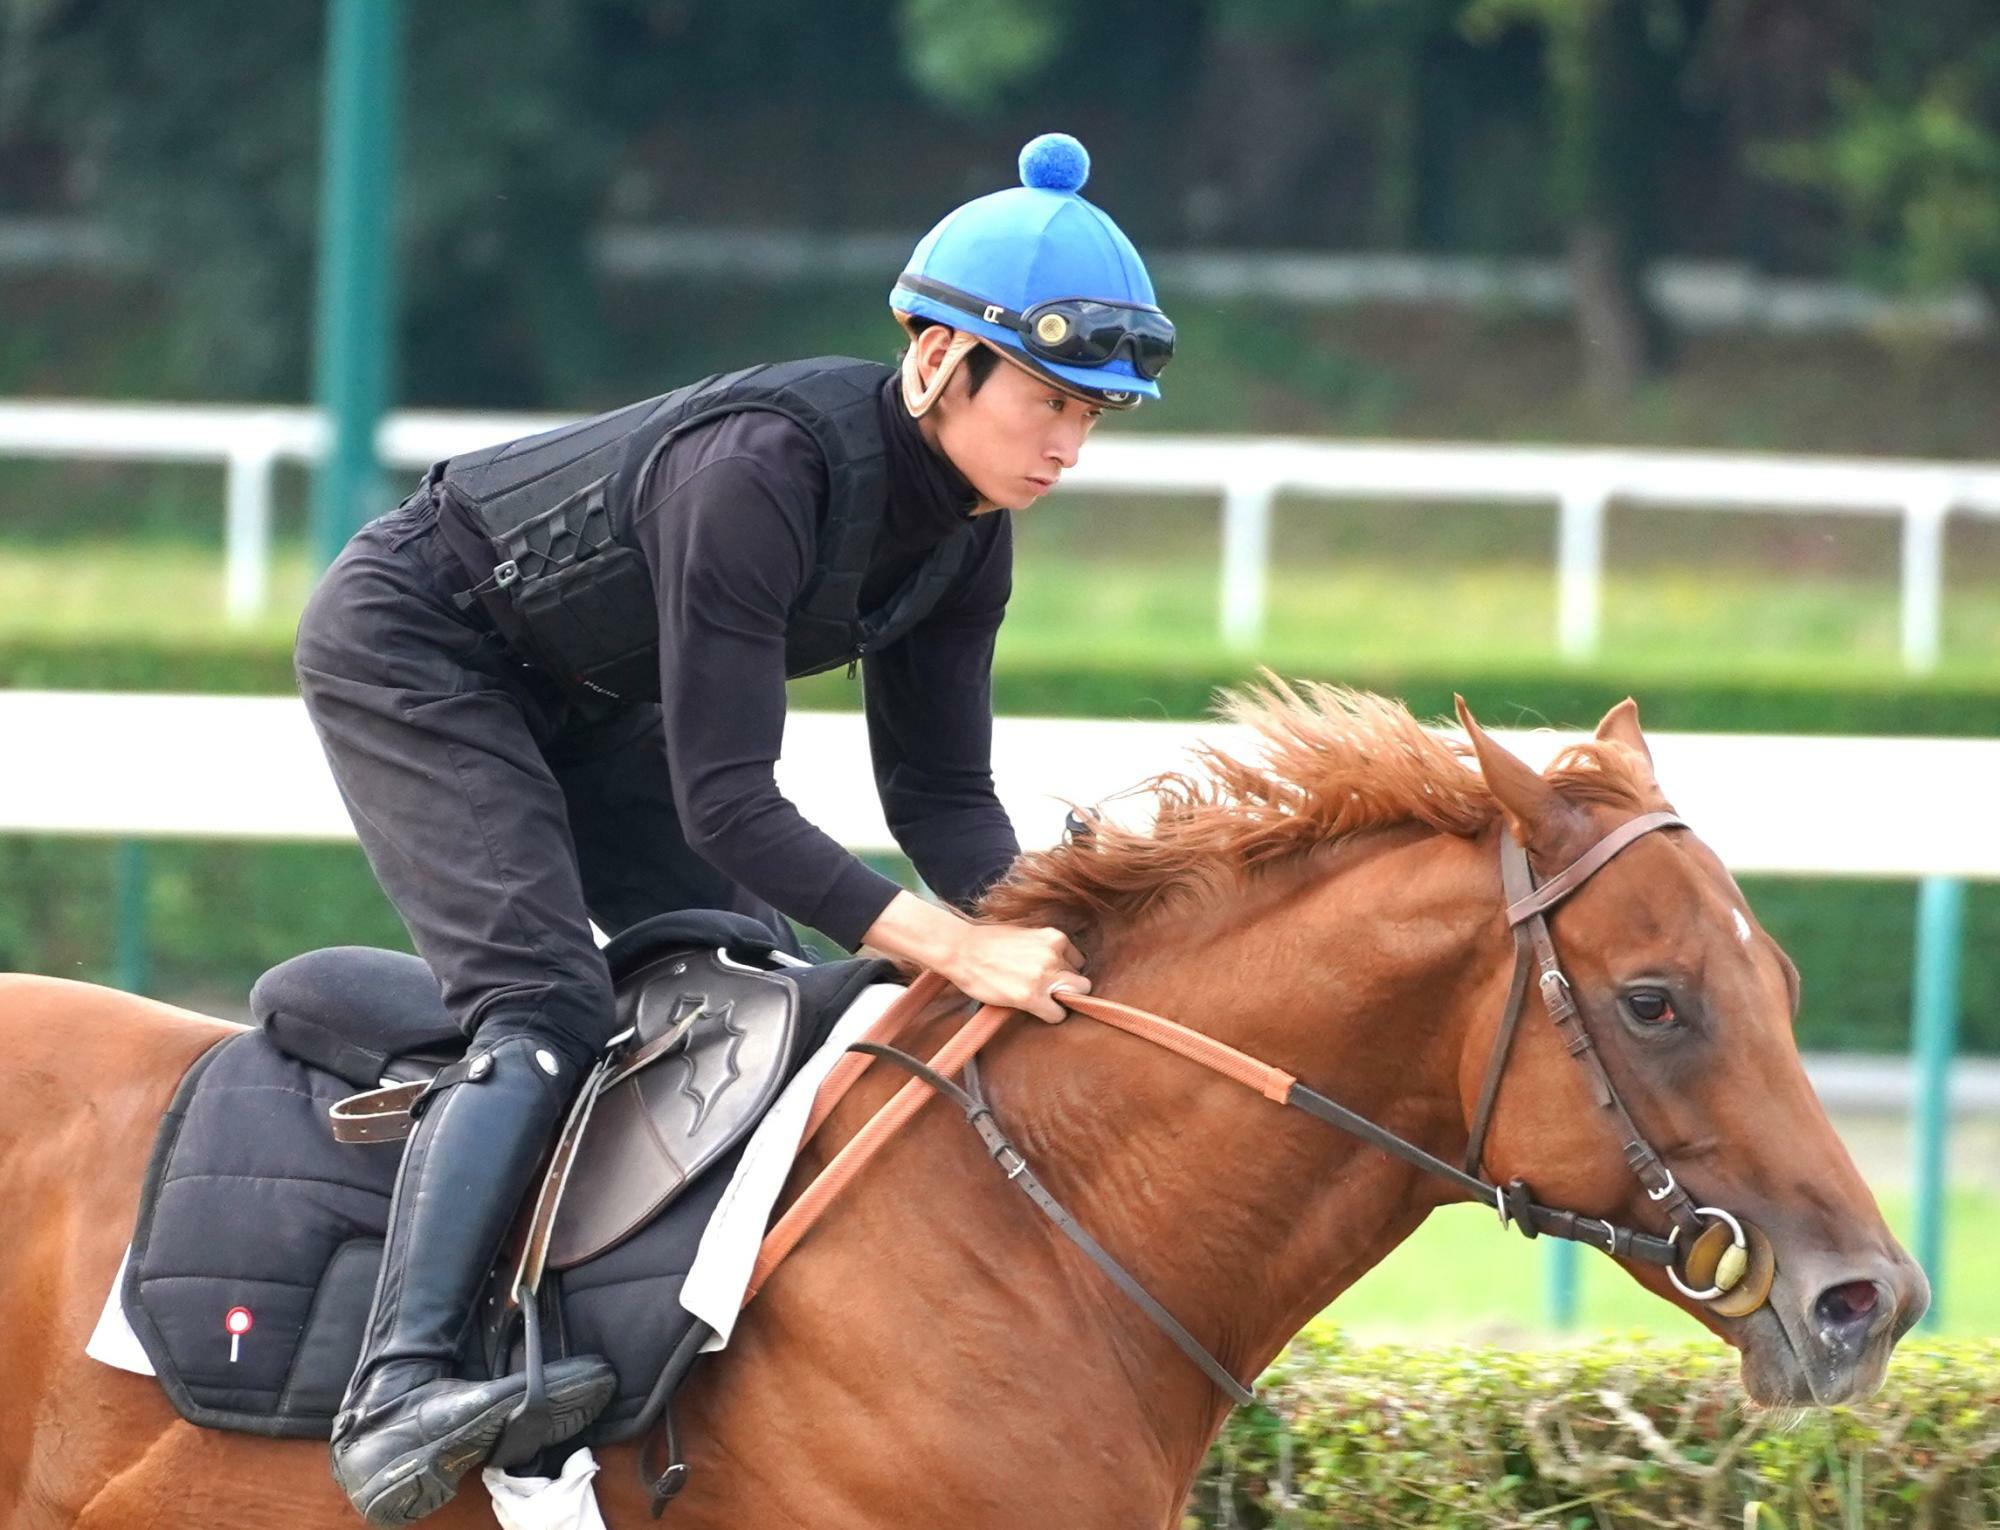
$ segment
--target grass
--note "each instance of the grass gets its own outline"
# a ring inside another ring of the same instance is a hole
[[[1337,677],[1346,666],[1463,665],[1482,670],[1547,660],[1554,648],[1555,600],[1549,565],[1489,555],[1451,560],[1423,540],[1393,555],[1375,538],[1356,534],[1346,545],[1280,546],[1271,571],[1266,632],[1254,657],[1281,670]],[[1839,675],[1892,677],[1900,672],[1897,588],[1892,570],[1839,567],[1787,575],[1754,558],[1727,557],[1704,567],[1664,565],[1638,555],[1608,568],[1602,590],[1601,661],[1640,682],[1649,677]],[[1093,509],[1069,504],[1023,524],[1013,607],[1002,638],[1000,664],[1073,660],[1079,651],[1110,665],[1171,657],[1188,668],[1240,664],[1218,635],[1212,507],[1201,514],[1203,538],[1182,511],[1164,508],[1152,526],[1122,505],[1086,526]],[[269,612],[244,628],[231,628],[223,618],[221,555],[216,548],[166,541],[148,544],[89,542],[60,546],[0,541],[0,637],[287,644],[312,576],[302,550],[285,546],[273,561]],[[1946,597],[1942,676],[1984,677],[2000,669],[2000,568],[1988,573],[1983,545]],[[1137,553],[1108,556],[1106,545]]]
[[[247,642],[287,643],[314,577],[302,550],[285,548],[273,559],[268,613],[243,627],[231,626],[224,615],[223,561],[220,549],[172,542],[154,543],[94,542],[67,546],[41,547],[0,543],[0,638],[30,636],[71,640],[140,639],[163,644],[230,639]]]
[[[1455,1206],[1436,1213],[1406,1242],[1316,1320],[1367,1341],[1532,1342],[1552,1334],[1545,1303],[1550,1244],[1501,1231],[1488,1208]],[[2000,1192],[1961,1187],[1948,1198],[1945,1274],[1939,1286],[1943,1333],[1963,1337],[2000,1335],[2000,1285],[1991,1276],[2000,1266]],[[1596,1252],[1578,1249],[1577,1333],[1615,1331],[1680,1340],[1708,1335],[1693,1318],[1649,1293]],[[1908,1246],[1913,1218],[1908,1192],[1877,1192],[1894,1233]]]

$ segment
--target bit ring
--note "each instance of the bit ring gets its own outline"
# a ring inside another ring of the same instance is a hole
[[[1747,1247],[1747,1241],[1741,1222],[1729,1212],[1719,1207],[1695,1207],[1697,1215],[1716,1218],[1726,1223],[1731,1230],[1733,1247],[1740,1250]],[[1724,1294],[1726,1287],[1712,1286],[1705,1290],[1696,1290],[1683,1281],[1673,1264],[1669,1263],[1665,1267],[1669,1280],[1680,1293],[1692,1300],[1711,1300]],[[1677,1244],[1680,1228],[1677,1223],[1670,1231],[1668,1240],[1670,1248]]]

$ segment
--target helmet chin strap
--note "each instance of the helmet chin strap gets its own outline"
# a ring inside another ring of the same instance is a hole
[[[963,358],[981,342],[978,336],[956,330],[928,384],[920,377],[917,345],[914,341],[906,348],[902,359],[900,380],[903,400],[911,418],[921,418],[935,405]]]

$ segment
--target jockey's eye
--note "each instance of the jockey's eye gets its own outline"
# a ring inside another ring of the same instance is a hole
[[[1623,996],[1623,1004],[1629,1016],[1642,1027],[1659,1027],[1674,1023],[1676,1016],[1671,1000],[1664,990],[1650,987],[1632,989]]]

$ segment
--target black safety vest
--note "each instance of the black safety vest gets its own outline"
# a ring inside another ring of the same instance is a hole
[[[963,571],[972,553],[972,528],[961,528],[941,543],[877,613],[860,613],[859,596],[886,504],[889,477],[877,397],[892,372],[882,364],[824,356],[716,375],[670,393],[535,436],[453,458],[432,470],[432,480],[492,547],[492,568],[468,570],[479,583],[467,595],[481,598],[513,645],[591,712],[659,698],[658,607],[645,563],[632,535],[634,517],[660,455],[682,432],[727,414],[758,408],[784,414],[813,436],[826,465],[827,501],[818,534],[816,564],[787,618],[787,675],[809,674],[854,660],[897,639],[928,614]]]

